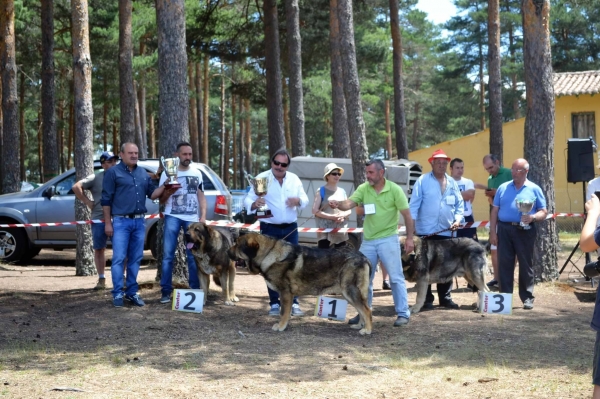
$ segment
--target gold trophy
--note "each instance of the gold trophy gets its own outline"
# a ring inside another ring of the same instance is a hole
[[[531,211],[535,202],[531,200],[522,200],[517,199],[516,204],[517,208],[521,213],[523,215],[529,214]],[[532,228],[531,227],[528,223],[524,223],[521,220],[520,225],[524,230],[528,230]]]
[[[169,158],[165,159],[165,158],[161,156],[160,161],[165,173],[167,177],[167,181],[165,183],[165,187],[168,189],[176,189],[181,188],[181,184],[177,180],[177,173],[180,160],[179,158]]]
[[[254,178],[250,175],[246,175],[246,178],[249,184],[252,185],[257,196],[261,197],[266,196],[270,182],[270,178]],[[256,210],[256,217],[259,219],[265,218],[269,218],[273,216],[271,211],[266,204],[264,206],[260,207]]]

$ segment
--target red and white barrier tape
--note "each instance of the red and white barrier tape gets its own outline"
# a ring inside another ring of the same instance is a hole
[[[40,223],[18,224],[0,224],[0,228],[42,227],[46,227],[89,224],[99,223],[103,223],[104,220],[93,219],[93,220],[51,223]],[[255,231],[260,231],[259,223],[248,224],[224,221],[206,221],[207,225],[238,228],[242,228]],[[334,229],[316,228],[307,228],[299,227],[297,232],[309,232],[314,233],[319,232],[323,233],[328,232],[362,232],[363,228],[338,228]],[[547,215],[546,219],[550,219],[558,217],[584,217],[583,213],[557,213]],[[489,225],[489,221],[477,221],[467,223],[460,228],[471,228],[484,227]],[[161,218],[160,214],[145,215],[145,219]],[[398,232],[405,232],[405,227],[401,227]]]

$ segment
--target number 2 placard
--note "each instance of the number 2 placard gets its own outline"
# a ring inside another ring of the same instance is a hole
[[[479,292],[479,312],[486,314],[497,314],[508,315],[512,314],[512,301],[513,297],[512,294],[505,293],[487,292]]]
[[[172,310],[188,312],[202,313],[204,300],[204,292],[200,289],[176,289],[173,293],[172,306]]]
[[[346,317],[347,304],[348,304],[346,300],[338,298],[327,297],[323,296],[318,296],[315,308],[315,316],[322,318],[335,320],[340,321],[344,321]]]

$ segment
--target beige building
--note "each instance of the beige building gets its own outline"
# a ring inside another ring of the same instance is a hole
[[[592,137],[598,143],[598,134],[595,123],[595,115],[600,114],[600,71],[586,71],[582,72],[560,73],[554,74],[555,106],[555,126],[554,155],[556,212],[582,213],[584,209],[582,183],[567,183],[567,140],[571,138],[583,138]],[[432,170],[427,160],[436,149],[443,149],[450,158],[461,158],[465,163],[465,177],[486,185],[488,175],[482,165],[482,157],[489,152],[489,129],[457,139],[440,143],[430,147],[409,153],[409,159],[420,163],[423,167],[423,174]],[[503,156],[505,166],[509,168],[514,160],[523,156],[525,117],[503,124],[504,151]],[[475,221],[488,220],[489,216],[488,202],[480,189],[478,190],[473,205]],[[598,164],[599,152],[594,154],[594,163]],[[600,170],[596,169],[596,175],[600,175]]]

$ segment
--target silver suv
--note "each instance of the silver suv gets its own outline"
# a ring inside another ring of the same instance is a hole
[[[70,222],[75,221],[74,201],[75,197],[71,188],[76,181],[75,169],[72,168],[30,192],[22,192],[0,195],[0,224],[29,224]],[[25,262],[36,256],[42,248],[60,249],[76,247],[76,225],[65,225],[63,226],[39,226],[20,228],[0,228],[0,262]],[[231,196],[226,186],[215,172],[204,163],[191,164],[202,172],[204,189],[207,205],[206,220],[230,220],[231,210]],[[156,257],[156,227],[157,218],[146,219],[145,249],[150,249]],[[138,164],[152,174],[158,169],[159,163],[157,159],[138,160]],[[148,214],[158,214],[158,201],[145,200]],[[95,173],[102,171],[100,164],[98,160],[94,164]]]

